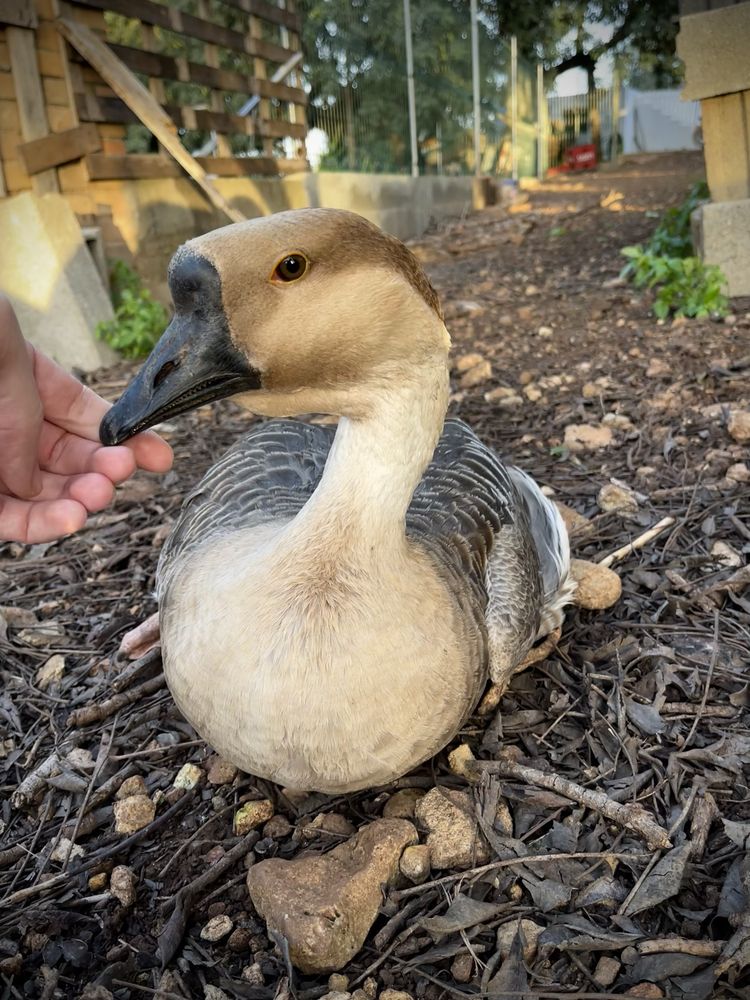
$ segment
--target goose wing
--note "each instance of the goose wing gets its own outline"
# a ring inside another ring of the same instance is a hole
[[[289,420],[273,420],[254,427],[225,453],[184,500],[180,514],[160,556],[157,576],[160,593],[164,589],[175,566],[181,556],[217,537],[273,520],[291,518],[303,507],[318,485],[333,439],[335,428]]]

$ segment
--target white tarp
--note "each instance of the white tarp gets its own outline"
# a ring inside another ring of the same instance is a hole
[[[642,152],[661,152],[696,149],[700,149],[700,103],[681,100],[681,90],[638,90],[624,87],[621,115],[621,131],[623,143],[623,153],[628,154]]]

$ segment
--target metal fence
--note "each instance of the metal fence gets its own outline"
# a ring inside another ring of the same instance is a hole
[[[303,16],[304,67],[309,91],[307,152],[313,169],[454,175],[476,173],[505,177],[535,175],[544,165],[543,122],[544,103],[538,67],[517,57],[514,41],[499,37],[485,19],[477,18],[479,137],[475,144],[471,21],[466,6],[454,7],[450,0],[407,3],[403,0],[311,0],[298,6]],[[408,40],[413,50],[413,93],[416,134],[416,166],[412,158],[409,105]],[[411,32],[406,19],[410,12]]]

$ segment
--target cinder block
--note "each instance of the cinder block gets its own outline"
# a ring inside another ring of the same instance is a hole
[[[722,203],[709,203],[697,209],[692,215],[693,238],[697,251],[706,263],[719,265],[727,278],[730,296],[750,296],[750,198]]]
[[[94,336],[98,321],[112,319],[112,307],[99,273],[85,244],[76,218],[65,198],[54,193],[39,197],[28,192],[0,201],[0,287],[8,295],[17,311],[23,332],[30,341],[65,367],[92,370],[115,361],[117,356]]]
[[[681,17],[679,33],[677,37],[677,54],[685,64],[685,83],[682,96],[686,100],[697,100],[750,89],[750,59],[748,55],[748,41],[750,37],[750,1],[735,5]]]

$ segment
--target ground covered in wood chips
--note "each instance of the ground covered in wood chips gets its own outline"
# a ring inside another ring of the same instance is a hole
[[[693,156],[643,158],[595,176],[558,178],[507,211],[493,208],[429,235],[414,245],[440,293],[455,343],[455,392],[451,407],[504,455],[532,473],[582,518],[572,518],[575,556],[598,560],[621,548],[622,598],[609,612],[570,610],[557,649],[515,679],[495,714],[473,719],[458,739],[479,759],[501,762],[480,780],[445,753],[398,785],[425,792],[437,785],[469,795],[485,845],[467,870],[435,868],[420,886],[403,881],[388,891],[364,947],[335,980],[291,971],[282,941],[270,940],[246,893],[246,868],[264,859],[327,851],[382,813],[395,788],[342,797],[296,796],[223,766],[180,717],[162,681],[158,653],[128,666],[115,658],[122,633],[155,609],[151,593],[158,550],[188,488],[249,422],[230,402],[203,409],[165,429],[177,455],[174,471],[161,481],[144,475],[121,488],[114,508],[92,519],[84,533],[54,545],[0,546],[0,631],[1,695],[0,992],[2,997],[87,998],[318,998],[331,988],[369,1000],[388,988],[431,1000],[456,995],[741,998],[750,991],[750,690],[748,680],[750,512],[748,454],[750,397],[750,302],[735,301],[728,321],[655,322],[645,300],[617,281],[621,246],[647,238],[663,208],[681,200],[702,166]],[[271,822],[238,835],[232,823],[240,805],[270,799]],[[631,826],[642,808],[668,834],[670,846],[657,847]],[[134,833],[115,832],[116,794],[126,780]],[[124,366],[93,380],[98,390],[115,398],[130,374]],[[660,533],[633,551],[628,545],[662,521]]]

